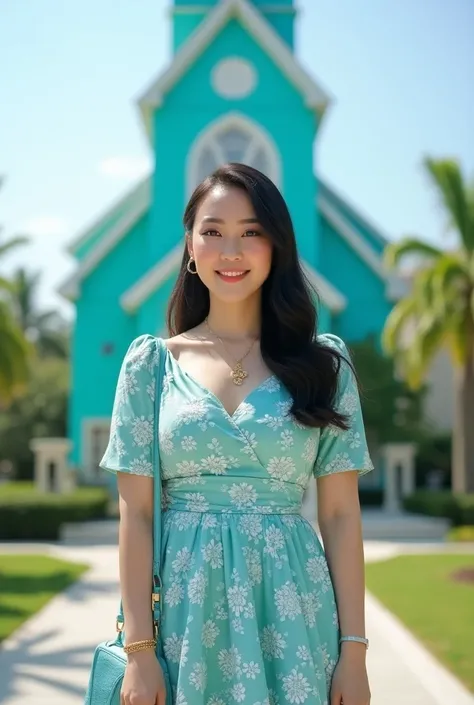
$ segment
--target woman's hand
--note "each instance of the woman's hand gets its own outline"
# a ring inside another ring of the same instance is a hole
[[[151,650],[129,654],[121,692],[121,705],[165,705],[166,699],[165,685],[162,670],[154,652]]]
[[[353,648],[359,648],[360,652],[356,653],[342,650],[341,655],[333,675],[331,690],[331,694],[330,705],[369,705],[371,697],[365,661],[365,656],[362,652],[360,645],[354,645]]]

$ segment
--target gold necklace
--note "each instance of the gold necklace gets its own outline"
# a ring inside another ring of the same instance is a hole
[[[242,362],[248,355],[251,351],[256,341],[254,340],[245,354],[241,358],[236,361],[233,355],[229,351],[227,347],[223,341],[210,327],[207,318],[204,320],[209,331],[221,344],[227,353],[235,362],[234,367],[231,368],[231,375],[234,385],[241,386],[243,382],[248,376],[248,372],[243,369]]]

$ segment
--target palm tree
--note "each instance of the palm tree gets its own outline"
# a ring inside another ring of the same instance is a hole
[[[13,290],[12,282],[4,277],[0,277],[0,406],[4,406],[10,403],[13,398],[24,386],[28,377],[28,370],[29,346],[20,327],[16,322],[12,314],[7,298]],[[27,239],[23,237],[16,237],[0,244],[0,258],[11,250],[25,243]]]
[[[20,329],[14,320],[5,302],[0,300],[0,408],[9,404],[18,392],[22,391],[27,381],[29,369],[28,363],[30,348]]]
[[[419,256],[420,263],[413,275],[411,292],[396,304],[387,320],[383,334],[383,344],[386,351],[394,356],[410,386],[415,389],[420,386],[429,369],[434,356],[442,349],[448,350],[453,363],[455,391],[455,412],[453,434],[452,469],[452,487],[455,492],[474,492],[474,432],[472,426],[474,418],[474,185],[465,181],[458,163],[453,160],[438,160],[426,158],[424,166],[447,214],[449,227],[456,232],[458,241],[454,249],[444,250],[433,246],[414,237],[407,237],[388,246],[384,255],[387,267],[394,267],[408,256]]]
[[[0,405],[4,406],[9,403],[26,382],[28,377],[28,368],[29,346],[20,328],[13,318],[9,304],[8,297],[13,288],[11,281],[4,276],[0,276]],[[0,244],[0,264],[4,256],[11,251],[27,243],[29,238],[23,236],[16,236]],[[0,176],[0,189],[3,184],[3,180]],[[3,232],[0,227],[0,237]]]
[[[43,356],[52,356],[64,358],[68,357],[68,332],[65,324],[58,312],[53,310],[42,312],[37,310],[36,303],[38,296],[38,289],[41,273],[29,273],[23,268],[19,268],[15,273],[12,283],[11,297],[13,313],[18,324],[28,340],[34,343],[39,354]]]

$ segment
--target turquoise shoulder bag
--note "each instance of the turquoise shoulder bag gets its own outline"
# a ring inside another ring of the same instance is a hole
[[[124,618],[121,602],[116,622],[117,634],[116,639],[103,642],[97,646],[94,654],[85,701],[85,705],[120,705],[120,693],[127,661],[127,657],[123,650],[124,642]],[[155,470],[154,487],[153,548],[153,583],[150,603],[153,614],[154,627],[158,642],[156,655],[163,673],[166,690],[166,705],[172,705],[171,689],[168,668],[163,656],[162,647],[159,637],[160,614],[161,604],[161,583],[160,574],[161,552],[161,489],[160,466],[158,435],[158,422],[161,400],[161,391],[165,356],[160,348],[158,369],[155,381],[155,403],[154,426],[153,465]]]

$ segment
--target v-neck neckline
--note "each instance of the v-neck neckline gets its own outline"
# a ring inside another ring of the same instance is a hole
[[[189,380],[210,398],[211,398],[227,417],[232,421],[233,421],[244,404],[248,403],[250,398],[267,384],[276,379],[276,375],[272,373],[266,377],[263,381],[249,391],[232,413],[227,410],[220,398],[207,387],[196,379],[193,375],[186,371],[181,365],[177,359],[172,353],[164,341],[162,341],[168,355],[181,374]]]

